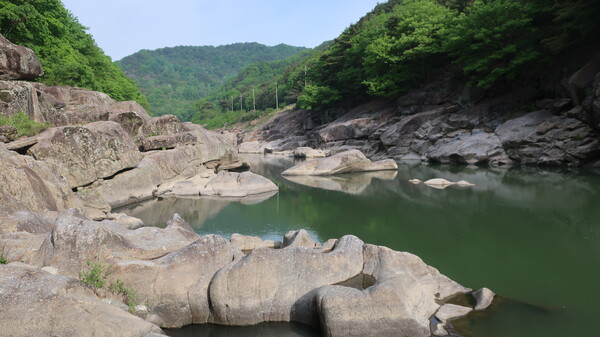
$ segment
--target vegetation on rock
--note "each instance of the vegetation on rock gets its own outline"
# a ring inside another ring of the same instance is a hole
[[[107,278],[110,274],[107,267],[101,261],[87,261],[88,268],[79,272],[79,277],[81,284],[93,290],[96,295],[98,295],[98,291],[103,288],[107,282]],[[135,309],[138,304],[136,298],[136,292],[132,289],[126,286],[122,280],[117,280],[110,283],[108,289],[111,293],[122,296],[124,302],[128,307],[130,313],[135,313]]]
[[[8,262],[5,257],[1,254],[0,255],[0,264],[7,264]]]
[[[91,35],[86,32],[86,28],[66,9],[60,0],[0,0],[0,33],[13,43],[31,48],[36,54],[42,64],[45,74],[40,80],[43,84],[80,87],[103,92],[107,94],[116,100],[134,100],[147,107],[147,100],[140,92],[133,81],[126,76],[123,72],[96,44]]]
[[[128,309],[130,313],[135,313],[136,307],[138,305],[136,299],[136,292],[132,289],[126,286],[123,281],[119,280],[115,280],[117,281],[111,283],[108,288],[112,293],[122,296],[125,304],[128,305]]]
[[[97,261],[87,261],[88,268],[83,270],[79,272],[79,278],[82,284],[83,285],[93,290],[97,294],[98,290],[105,286],[106,278],[109,274],[105,266],[101,262]]]
[[[23,112],[20,112],[8,117],[0,114],[0,126],[6,125],[14,127],[17,131],[16,138],[23,136],[31,136],[35,135],[39,133],[45,129],[51,126],[49,122],[41,123],[31,120],[27,114]]]

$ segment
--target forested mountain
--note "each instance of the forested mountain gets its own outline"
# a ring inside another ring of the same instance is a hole
[[[304,50],[283,60],[267,62],[258,62],[250,65],[242,70],[234,77],[229,79],[209,95],[198,102],[195,107],[196,111],[192,118],[193,122],[206,125],[211,128],[221,126],[226,122],[231,124],[242,118],[249,119],[268,111],[294,103],[304,88],[308,63],[319,55],[332,42],[328,41],[313,49]],[[243,115],[235,112],[256,110],[260,113],[253,115]]]
[[[199,99],[208,95],[226,80],[235,76],[241,70],[252,63],[284,59],[305,49],[301,47],[295,47],[282,44],[271,47],[256,43],[239,43],[216,47],[210,46],[182,46],[170,48],[162,48],[154,51],[143,50],[118,61],[119,66],[125,71],[130,78],[134,79],[142,91],[148,98],[150,105],[150,109],[155,115],[173,114],[184,120],[190,120],[194,112],[194,105]]]
[[[41,61],[46,75],[39,80],[48,85],[59,85],[81,87],[106,93],[116,100],[136,100],[141,104],[147,106],[147,101],[137,88],[134,82],[125,76],[122,70],[112,62],[96,44],[92,37],[71,13],[64,6],[60,0],[0,0],[0,33],[12,42],[32,49]]]

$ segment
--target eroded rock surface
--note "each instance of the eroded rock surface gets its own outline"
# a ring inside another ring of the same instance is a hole
[[[146,337],[164,335],[160,328],[137,317],[118,307],[106,303],[97,297],[89,290],[84,288],[77,279],[60,275],[55,275],[30,267],[19,265],[0,265],[0,304],[0,314],[2,318],[2,334],[8,336],[40,336],[44,335],[67,336],[117,336]]]
[[[68,126],[49,129],[38,136],[38,142],[28,150],[28,153],[37,159],[44,161],[58,172],[65,177],[71,188],[87,185],[101,178],[109,177],[122,170],[134,167],[139,163],[142,157],[133,141],[120,125],[113,121],[89,123],[84,126]]]
[[[364,245],[364,265],[362,273],[375,278],[375,283],[364,290],[340,286],[328,286],[320,288],[316,296],[316,306],[320,309],[319,315],[325,336],[364,336],[368,335],[387,336],[421,336],[426,337],[431,335],[429,319],[439,308],[438,300],[442,300],[454,294],[470,291],[441,274],[434,268],[427,265],[418,257],[409,253],[397,252],[385,247]]]
[[[312,308],[312,299],[315,289],[324,285],[333,284],[350,279],[361,271],[363,262],[362,255],[362,241],[352,236],[346,236],[340,239],[333,251],[326,253],[317,252],[305,247],[290,247],[278,250],[262,248],[256,249],[236,263],[232,264],[218,272],[211,283],[210,296],[216,323],[231,325],[249,325],[268,322],[294,321],[315,324],[315,313]]]

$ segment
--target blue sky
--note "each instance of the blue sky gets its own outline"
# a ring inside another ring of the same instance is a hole
[[[383,0],[184,0],[104,0],[100,1],[78,0],[63,0],[65,7],[70,10],[89,31],[106,54],[117,60],[142,49],[153,49],[181,45],[220,45],[241,42],[257,42],[269,45],[284,43],[297,46],[314,47],[327,40],[335,38],[347,27],[359,19]]]

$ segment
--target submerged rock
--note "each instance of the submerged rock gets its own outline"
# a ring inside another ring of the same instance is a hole
[[[316,159],[305,162],[288,169],[281,174],[284,175],[331,175],[354,172],[363,172],[383,170],[398,170],[397,164],[392,159],[375,162],[370,161],[362,152],[356,150],[345,151],[326,158]]]

